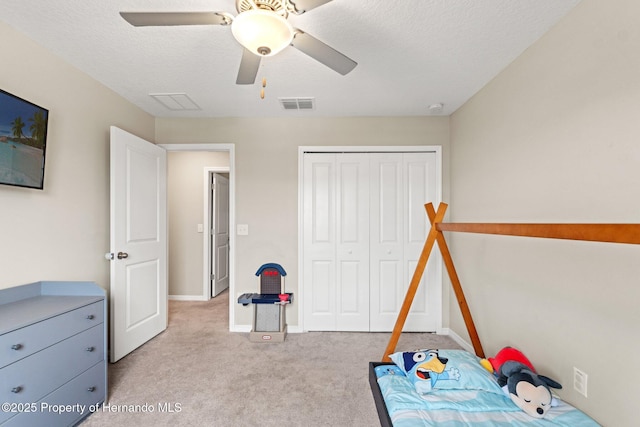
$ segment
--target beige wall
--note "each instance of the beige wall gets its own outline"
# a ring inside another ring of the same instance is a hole
[[[204,210],[209,200],[204,198],[205,190],[204,183],[205,167],[229,167],[229,152],[170,151],[167,156],[168,182],[169,266],[169,295],[176,296],[205,297],[203,293],[204,269],[204,243],[205,233],[197,231],[197,224],[204,224]]]
[[[44,191],[4,186],[0,186],[0,289],[41,280],[79,280],[94,281],[104,288],[109,287],[109,263],[103,256],[109,250],[109,126],[114,125],[153,141],[154,131],[154,119],[116,94],[26,38],[5,24],[0,23],[0,50],[3,60],[0,70],[0,88],[28,100],[49,110],[49,119],[44,186]]]
[[[257,292],[258,284],[254,272],[265,262],[278,262],[287,270],[286,290],[297,293],[298,286],[298,146],[352,145],[356,146],[407,145],[443,145],[444,198],[448,198],[448,159],[449,119],[445,117],[416,117],[412,118],[315,118],[245,119],[156,119],[156,140],[162,144],[195,143],[222,143],[235,144],[236,224],[249,224],[249,236],[236,236],[236,293]],[[236,305],[235,319],[236,325],[251,325],[252,308]],[[298,325],[298,301],[294,298],[294,304],[287,308],[287,322],[292,328]]]
[[[640,3],[635,0],[585,0],[557,26],[451,117],[451,214],[454,221],[521,222],[640,222],[640,24]],[[461,234],[450,236],[453,256],[488,356],[494,354],[504,345],[513,345],[524,351],[540,371],[560,381],[566,388],[559,394],[608,426],[637,426],[636,396],[640,396],[640,375],[634,365],[640,350],[640,309],[640,246]],[[588,399],[573,391],[572,370],[574,366],[588,373]],[[459,335],[467,337],[456,305],[451,303],[452,327]]]

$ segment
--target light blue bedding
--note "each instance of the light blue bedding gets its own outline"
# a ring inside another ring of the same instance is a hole
[[[596,422],[579,410],[559,400],[558,405],[552,408],[543,419],[537,419],[528,415],[519,408],[503,393],[496,393],[483,390],[439,390],[423,395],[418,394],[410,380],[399,371],[389,373],[390,368],[380,366],[375,369],[378,374],[385,373],[378,378],[378,383],[394,427],[417,427],[426,426],[449,427],[499,427],[503,426],[540,427],[562,426],[567,427],[588,427],[599,426]]]

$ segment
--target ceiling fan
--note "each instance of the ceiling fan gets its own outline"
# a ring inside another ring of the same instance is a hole
[[[333,0],[236,0],[236,8],[238,13],[235,17],[227,12],[120,12],[121,17],[135,27],[148,26],[213,25],[231,26],[232,34],[244,48],[236,83],[241,84],[254,84],[262,56],[273,56],[290,45],[344,76],[356,67],[356,62],[316,38],[301,30],[293,27],[287,20],[289,14],[302,14]]]

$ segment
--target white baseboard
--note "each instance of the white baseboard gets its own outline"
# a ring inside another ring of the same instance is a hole
[[[443,335],[451,337],[455,342],[461,346],[466,350],[473,353],[473,349],[472,345],[463,340],[459,335],[452,331],[448,328],[442,328],[437,331],[437,335]],[[236,325],[232,328],[230,328],[230,332],[250,333],[252,329],[252,325],[248,325]],[[298,325],[287,325],[287,333],[304,333],[305,331]]]
[[[443,328],[442,331],[442,335],[446,335],[453,339],[453,340],[467,351],[471,353],[475,353],[474,352],[473,346],[469,343],[467,342],[457,334],[448,328]]]
[[[168,299],[170,300],[183,301],[207,301],[207,300],[204,296],[200,295],[168,295]]]
[[[230,332],[236,332],[247,333],[251,332],[252,328],[252,325],[234,325],[236,326],[232,328],[231,327]],[[298,326],[295,326],[287,325],[287,333],[301,333],[305,332]]]

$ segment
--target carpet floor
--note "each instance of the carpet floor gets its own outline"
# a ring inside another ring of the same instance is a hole
[[[246,333],[230,333],[228,323],[229,298],[226,292],[208,302],[169,301],[169,324],[167,330],[108,368],[109,395],[106,404],[83,422],[81,427],[116,426],[218,426],[222,427],[251,426],[303,426],[307,427],[322,426],[374,427],[380,426],[368,381],[368,361],[379,361],[390,337],[389,333],[316,332],[288,334],[283,343],[251,343]],[[400,351],[419,348],[461,348],[451,338],[433,334],[403,333],[397,347]]]

